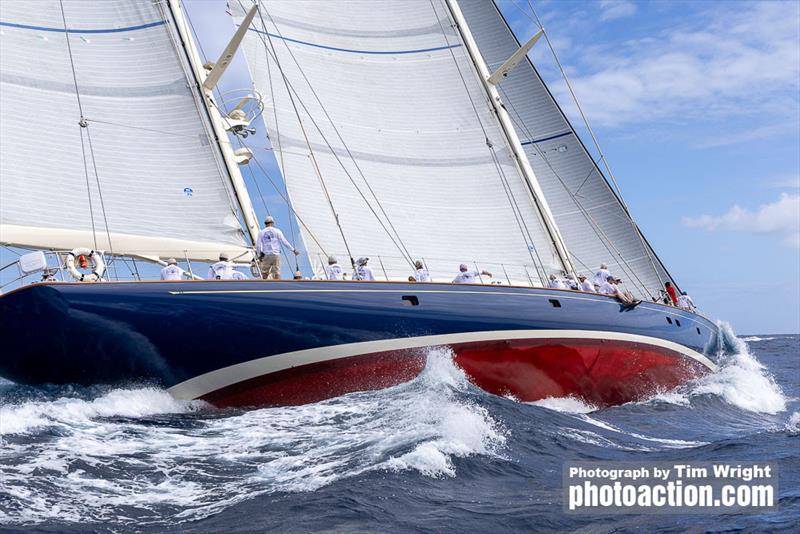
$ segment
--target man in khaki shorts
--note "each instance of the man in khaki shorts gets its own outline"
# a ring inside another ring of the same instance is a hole
[[[274,226],[274,220],[270,215],[264,219],[265,228],[260,231],[257,238],[256,248],[259,266],[261,273],[263,279],[273,278],[274,279],[280,279],[280,269],[281,265],[280,248],[281,244],[292,250],[295,255],[299,255],[299,251],[286,239],[282,231]]]

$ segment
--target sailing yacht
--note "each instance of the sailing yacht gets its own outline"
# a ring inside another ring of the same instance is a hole
[[[662,304],[660,294],[665,281],[679,287],[637,227],[618,192],[598,166],[526,55],[544,31],[521,44],[492,0],[281,0],[228,2],[235,35],[217,62],[203,62],[180,0],[8,0],[0,4],[0,244],[26,251],[14,264],[27,283],[0,296],[1,376],[22,384],[153,382],[180,399],[202,399],[219,406],[302,404],[361,390],[389,387],[418,375],[432,347],[446,347],[473,383],[489,392],[527,401],[572,395],[600,405],[626,403],[716,369],[718,327],[702,315]],[[267,139],[277,162],[313,280],[254,280],[116,281],[106,265],[135,260],[161,264],[171,256],[187,263],[215,261],[222,251],[245,267],[253,260],[259,223],[241,170],[257,165]],[[604,262],[642,303],[632,308],[604,295],[546,288],[549,275],[590,274]],[[350,259],[369,255],[379,281],[325,281],[324,268],[330,255]],[[253,85],[234,99],[218,90],[217,83],[241,46]],[[450,284],[462,262],[479,273],[475,284]],[[409,283],[416,260],[424,262],[433,282]],[[267,131],[254,133],[252,123],[260,115]],[[66,272],[76,281],[54,280]]]

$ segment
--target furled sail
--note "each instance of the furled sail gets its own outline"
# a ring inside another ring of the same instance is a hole
[[[187,60],[179,42],[167,3],[148,0],[43,0],[38,2],[5,0],[0,5],[0,243],[39,248],[69,249],[81,246],[146,257],[175,255],[199,260],[215,258],[221,250],[244,253],[245,242],[238,216],[238,207]]]
[[[576,270],[587,273],[594,272],[601,263],[607,263],[612,273],[624,278],[632,292],[641,297],[657,294],[663,283],[671,278],[641,235],[629,215],[584,147],[532,64],[526,59],[496,85],[512,118],[527,155],[569,250]],[[492,0],[459,0],[459,4],[485,60],[492,71],[498,67],[516,51],[520,45]]]
[[[471,269],[489,270],[503,280],[540,283],[549,273],[563,269],[528,186],[521,176],[484,89],[443,0],[345,0],[335,1],[264,1],[245,42],[245,52],[256,89],[266,97],[265,123],[293,204],[305,224],[302,236],[318,273],[326,254],[370,256],[377,277],[406,278],[412,271],[410,260],[423,259],[435,280],[450,280],[463,262]],[[252,4],[251,0],[231,0],[230,7],[237,24]]]

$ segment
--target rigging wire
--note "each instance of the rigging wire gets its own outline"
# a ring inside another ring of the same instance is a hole
[[[287,41],[283,37],[281,30],[275,22],[268,10],[267,15],[293,61],[305,82],[332,128],[354,166],[387,222],[393,232],[399,243],[409,260],[413,260],[412,256],[403,242],[398,232],[358,163],[333,120],[318,94],[314,88]],[[275,109],[276,121],[277,119],[277,109]]]
[[[304,139],[309,151],[309,158],[319,180],[322,189],[332,213],[333,217],[338,229],[352,266],[355,271],[355,261],[345,234],[338,214],[335,208],[326,183],[319,167],[304,125],[287,78],[282,68],[270,36],[266,30],[266,25],[261,12],[260,4],[257,8],[257,12],[263,28],[269,42],[269,50],[267,47],[267,42],[262,35],[259,34],[268,56],[271,48],[274,61],[276,66],[281,73],[284,84]]]
[[[530,257],[542,283],[547,279],[545,267],[515,196],[491,142],[481,117],[452,48],[443,25],[433,1],[429,0],[432,9],[447,47],[470,103],[484,137],[486,145],[489,150],[497,172],[507,196]],[[487,102],[489,108],[493,109],[492,103]],[[448,14],[448,20],[454,25],[450,20]],[[516,216],[519,211],[519,217]],[[541,265],[541,273],[539,270]]]
[[[292,93],[296,96],[299,103],[316,129],[325,145],[353,186],[397,249],[401,253],[401,257],[413,268],[413,259],[404,249],[395,237],[389,230],[383,220],[377,213],[371,203],[358,185],[350,172],[342,161],[339,155],[328,140],[319,124],[309,110],[281,67],[271,37],[267,31],[265,22],[259,7],[259,16],[264,32],[257,32],[264,45],[266,53],[270,54],[278,67],[290,97],[293,106],[297,109]],[[295,111],[302,130],[305,131],[299,113]],[[266,40],[261,33],[267,34]],[[311,145],[307,142],[309,149],[311,149]],[[270,44],[266,45],[268,40]]]
[[[655,264],[649,245],[645,242],[644,238],[635,222],[625,201],[620,188],[608,162],[590,125],[567,74],[549,38],[548,34],[544,29],[540,19],[533,5],[531,0],[527,0],[528,5],[537,25],[543,33],[546,42],[556,63],[579,113],[596,149],[613,184],[615,189],[615,194],[627,215],[633,230],[639,238],[644,252],[649,260],[657,279],[663,286],[663,280]]]
[[[588,210],[580,201],[577,195],[572,193],[564,180],[554,167],[547,156],[546,151],[541,148],[539,143],[534,142],[537,151],[565,191],[572,197],[577,207],[589,222],[591,227],[598,239],[604,246],[609,253],[613,255],[615,253],[627,268],[626,277],[633,279],[635,278],[638,283],[638,288],[642,293],[652,296],[636,272],[613,243],[602,228],[595,220]],[[532,141],[536,138],[522,119],[521,115],[516,108],[503,87],[498,86],[504,97],[504,101],[508,103],[511,110],[510,117],[516,127],[522,130],[526,137]],[[570,254],[575,257],[574,253],[570,250]],[[595,171],[593,166],[592,173]]]
[[[97,249],[97,241],[91,197],[91,190],[89,186],[89,181],[88,170],[86,160],[86,152],[83,139],[83,130],[86,129],[86,137],[98,191],[99,200],[105,226],[110,253],[112,257],[114,255],[108,220],[103,198],[94,150],[89,129],[89,124],[85,117],[80,94],[75,65],[70,39],[70,31],[67,24],[63,0],[59,0],[62,21],[64,26],[65,36],[73,81],[80,117],[79,125],[81,137],[81,143],[84,162],[84,168],[87,185],[87,191],[89,198],[94,248]],[[111,261],[108,263],[113,265],[115,277],[119,279],[115,261]]]

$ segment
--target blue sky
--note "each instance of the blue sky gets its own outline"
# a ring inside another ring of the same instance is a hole
[[[796,2],[580,1],[540,0],[533,3],[572,82],[636,220],[674,277],[693,297],[706,315],[731,322],[739,333],[796,333],[800,331],[800,5]],[[226,23],[225,0],[186,0],[187,8],[207,54],[215,58],[234,29]],[[530,56],[587,142],[579,117],[546,45],[538,43]],[[499,0],[499,5],[521,41],[531,36],[536,29],[527,0]],[[250,81],[241,54],[225,77],[224,89],[246,87]],[[278,196],[270,191],[266,200],[279,218],[287,219]],[[273,160],[265,150],[261,159],[278,175]]]

